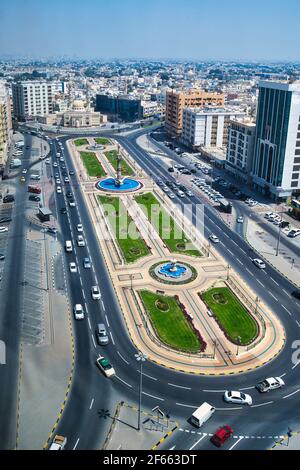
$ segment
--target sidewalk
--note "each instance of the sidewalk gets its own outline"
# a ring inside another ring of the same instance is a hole
[[[281,451],[292,450],[300,450],[300,431],[296,431],[294,432],[292,431],[290,432],[284,436],[284,438],[274,444],[269,450]]]

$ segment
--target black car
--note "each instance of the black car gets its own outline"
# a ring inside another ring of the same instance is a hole
[[[69,173],[70,176],[74,175],[76,173],[72,170],[70,170]]]
[[[7,194],[9,195],[4,196],[3,201],[3,203],[7,203],[14,202],[15,198],[14,199],[14,195],[13,195]]]
[[[170,172],[174,172],[174,168],[173,167],[169,167],[168,170]]]
[[[32,201],[39,202],[41,200],[40,196],[34,195],[35,194],[31,194],[29,197],[29,200]]]
[[[71,191],[67,191],[66,193],[66,197],[69,198],[73,198],[73,195]]]
[[[48,227],[47,230],[47,232],[54,234],[58,233],[57,232],[57,229],[54,227]]]
[[[6,257],[2,254],[0,254],[0,260],[4,260],[5,258]]]
[[[60,213],[65,214],[67,213],[67,211],[65,207],[63,207],[60,209]]]
[[[12,221],[12,218],[8,217],[5,217],[0,219],[0,223],[8,223]]]
[[[297,299],[300,300],[300,291],[292,291],[291,295]]]

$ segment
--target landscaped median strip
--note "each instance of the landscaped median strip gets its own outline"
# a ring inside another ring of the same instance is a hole
[[[79,139],[75,139],[74,142],[75,146],[79,147],[78,146],[88,145],[88,142],[86,138],[77,138]]]
[[[193,245],[191,241],[187,239],[182,231],[171,216],[164,210],[159,202],[152,193],[145,193],[134,197],[136,202],[141,206],[150,222],[154,227],[165,244],[171,252],[194,256],[202,256],[202,253]]]
[[[90,152],[80,151],[80,156],[85,166],[89,176],[94,177],[101,177],[106,176],[106,172],[105,172],[96,155],[94,152]]]
[[[105,155],[108,160],[115,170],[117,170],[118,161],[117,160],[118,153],[117,150],[112,150],[105,152]],[[123,158],[122,157],[120,162],[121,166],[121,171],[122,175],[130,176],[133,174],[133,170]]]

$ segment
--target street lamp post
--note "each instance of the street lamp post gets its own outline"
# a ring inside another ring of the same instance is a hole
[[[138,431],[140,431],[141,412],[142,393],[142,367],[143,363],[147,358],[147,356],[141,352],[137,352],[139,353],[135,354],[135,357],[138,362],[140,362],[140,374],[139,393],[139,399],[138,418]]]
[[[239,335],[237,338],[238,344],[237,345],[237,349],[236,356],[238,356],[239,352],[239,347],[241,342],[241,338]]]

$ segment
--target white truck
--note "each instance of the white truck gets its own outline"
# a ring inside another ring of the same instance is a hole
[[[57,435],[56,435],[49,449],[50,450],[63,450],[65,447],[67,442],[67,438],[63,436]]]
[[[22,163],[20,159],[16,158],[14,158],[11,163],[11,165],[10,163],[11,168],[16,168],[20,167]]]
[[[206,402],[204,402],[192,415],[190,419],[191,423],[195,425],[195,426],[199,428],[200,427],[212,416],[215,411],[215,409],[213,406]]]

